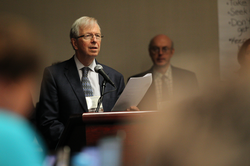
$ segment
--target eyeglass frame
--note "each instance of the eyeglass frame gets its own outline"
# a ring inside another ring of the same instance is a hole
[[[82,37],[86,40],[92,40],[94,37],[95,35],[96,40],[102,40],[102,39],[104,36],[100,34],[100,38],[96,38],[98,37],[96,35],[98,34],[86,34],[82,35],[74,38],[77,39]],[[85,39],[86,35],[90,35],[92,37],[90,39],[86,39],[86,37]]]
[[[166,46],[162,47],[160,47],[152,46],[151,48],[150,46],[150,51],[152,51],[152,53],[159,53],[161,48],[162,50],[163,55],[164,54],[168,53],[168,51],[172,51],[173,49],[171,46],[170,48]],[[164,50],[164,48],[167,48],[167,50]],[[153,50],[156,49],[158,50]]]

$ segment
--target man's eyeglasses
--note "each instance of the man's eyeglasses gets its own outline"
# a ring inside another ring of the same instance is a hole
[[[103,36],[100,34],[84,34],[86,35],[82,35],[75,38],[77,39],[82,37],[86,40],[92,40],[94,37],[95,35],[96,40],[100,40],[105,36]]]
[[[167,47],[152,47],[149,49],[153,52],[151,53],[160,53],[160,49],[161,50],[163,54],[169,53],[172,49],[173,48],[170,48],[166,46]]]

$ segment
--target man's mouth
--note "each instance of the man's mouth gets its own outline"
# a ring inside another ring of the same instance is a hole
[[[162,61],[166,59],[163,58],[157,58],[157,61]]]
[[[94,50],[99,48],[97,47],[92,46],[94,47],[89,47],[89,49]]]

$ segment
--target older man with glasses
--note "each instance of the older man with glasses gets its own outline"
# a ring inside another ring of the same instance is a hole
[[[180,97],[192,95],[198,92],[198,84],[197,79],[195,73],[182,69],[172,66],[170,62],[171,59],[174,54],[174,45],[172,40],[166,35],[160,34],[151,39],[148,49],[149,50],[149,54],[153,63],[153,67],[146,71],[131,77],[139,77],[143,76],[148,73],[152,73],[153,77],[153,82],[149,89],[142,100],[138,106],[139,110],[155,110],[159,109],[167,103],[172,100]]]
[[[75,51],[75,55],[71,59],[51,66],[45,69],[44,76],[42,83],[40,98],[37,108],[37,114],[38,126],[42,134],[48,143],[50,149],[54,149],[59,140],[61,135],[68,120],[71,115],[94,111],[96,106],[91,105],[95,104],[102,93],[102,84],[104,80],[102,76],[95,72],[95,67],[99,64],[95,59],[100,51],[102,36],[100,28],[95,18],[85,16],[76,20],[73,24],[70,31],[70,38],[72,46]],[[100,109],[96,109],[98,111],[110,111],[125,87],[123,75],[108,66],[102,65],[104,71],[113,82],[115,87],[110,84],[106,84],[105,92],[109,92],[103,98]]]

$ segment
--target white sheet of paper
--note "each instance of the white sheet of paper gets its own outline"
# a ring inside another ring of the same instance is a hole
[[[150,86],[152,82],[152,75],[153,74],[149,73],[142,77],[131,77],[124,90],[111,111],[124,111],[131,106],[137,106],[144,96]]]

